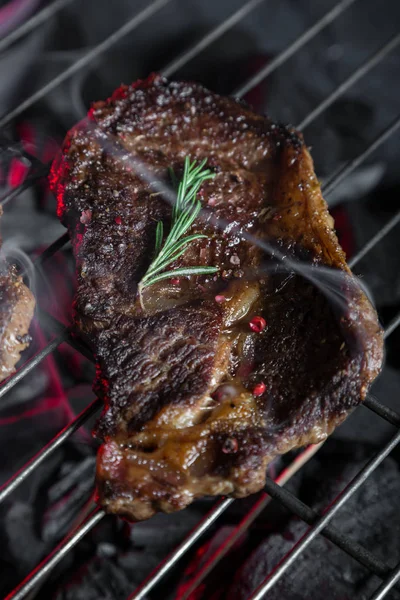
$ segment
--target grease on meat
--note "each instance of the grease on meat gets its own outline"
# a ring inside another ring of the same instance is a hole
[[[52,166],[51,183],[57,194],[59,216],[71,233],[77,265],[77,287],[75,303],[75,326],[95,353],[98,365],[95,389],[106,405],[94,431],[102,442],[97,461],[98,501],[106,510],[131,519],[146,519],[156,512],[180,510],[202,495],[245,496],[263,488],[268,463],[276,456],[298,446],[323,440],[363,399],[381,367],[383,340],[375,311],[364,293],[345,276],[350,274],[313,169],[312,160],[299,133],[273,123],[234,100],[218,96],[197,84],[169,82],[156,75],[117,90],[108,101],[95,103],[87,118],[69,132],[62,153]],[[173,266],[210,265],[220,268],[217,278],[202,276],[155,284],[144,290],[144,313],[137,300],[137,286],[153,255],[156,221],[170,222],[171,207],[152,185],[158,177],[167,182],[168,166],[180,173],[186,156],[200,160],[206,157],[216,176],[201,187],[203,218],[196,221],[189,233],[204,232],[209,237],[194,242]],[[336,268],[343,301],[337,306],[317,287],[296,272],[278,270],[275,261],[248,237],[273,245],[293,260],[306,260],[317,272],[324,267]],[[267,325],[261,333],[252,332],[248,323],[256,314],[265,318]],[[256,397],[252,390],[263,381],[265,392]],[[215,302],[215,295],[223,296],[225,301]]]

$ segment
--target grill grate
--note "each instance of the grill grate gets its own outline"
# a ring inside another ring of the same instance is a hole
[[[382,583],[370,600],[383,599],[400,578],[400,564],[394,569],[329,524],[330,520],[400,441],[400,415],[369,396],[363,406],[398,428],[397,433],[345,488],[322,516],[306,505],[288,491],[281,487],[293,473],[318,450],[319,446],[309,447],[275,482],[268,477],[264,493],[234,530],[229,541],[215,551],[211,559],[197,575],[191,589],[186,592],[186,598],[229,550],[234,541],[245,531],[271,498],[276,499],[311,527],[253,594],[250,600],[260,600],[271,588],[319,533],[323,535],[381,579]],[[96,59],[126,35],[153,16],[173,0],[154,0],[143,10],[135,15],[119,29],[7,114],[0,118],[0,127],[7,125],[17,116],[71,76]],[[130,600],[141,600],[171,569],[232,503],[233,499],[220,499],[184,540],[155,570],[145,582],[130,596]],[[69,534],[47,558],[8,596],[8,600],[25,598],[83,536],[106,515],[100,508],[95,508],[85,521]],[[242,97],[286,61],[357,0],[342,0],[275,58],[241,86],[233,95]],[[4,500],[47,458],[103,405],[98,398],[85,409],[0,489],[0,502]],[[51,316],[40,312],[44,324],[55,336],[51,342],[25,364],[0,387],[0,397],[5,395],[19,381],[62,343],[67,342],[93,361],[86,347],[70,337],[70,330]],[[361,65],[308,115],[301,122],[298,127],[304,129],[340,96],[381,61],[400,44],[400,33],[389,41]],[[162,70],[163,75],[170,76],[261,4],[265,0],[250,0]],[[347,163],[327,180],[322,188],[327,197],[337,186],[375,150],[397,131],[400,125],[400,114],[361,154]],[[5,50],[10,44],[38,26],[73,0],[56,0],[0,42],[0,50]],[[350,260],[350,267],[354,266],[384,238],[400,221],[400,211]],[[3,205],[47,174],[49,165],[41,165],[34,174],[20,186],[1,199]],[[64,234],[46,249],[37,260],[36,266],[40,265],[68,242],[68,235]],[[388,325],[385,335],[386,339],[400,324],[400,314]]]

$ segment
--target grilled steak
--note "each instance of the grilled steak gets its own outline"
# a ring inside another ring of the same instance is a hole
[[[35,301],[32,292],[24,284],[21,277],[17,275],[16,271],[14,267],[9,267],[3,259],[1,259],[0,268],[0,382],[15,371],[15,365],[18,361],[20,357],[20,353],[28,346],[31,339],[28,333],[29,327],[34,313]],[[0,218],[2,214],[2,210],[0,206]]]
[[[76,329],[95,352],[98,368],[95,389],[106,405],[95,432],[102,442],[97,463],[98,500],[105,510],[132,519],[148,518],[156,512],[182,509],[199,496],[225,494],[241,497],[263,488],[267,465],[274,456],[298,446],[323,440],[363,399],[381,367],[383,340],[375,311],[361,289],[352,282],[305,145],[300,134],[258,115],[234,100],[218,96],[197,84],[169,82],[156,75],[117,90],[108,101],[95,103],[87,118],[68,133],[62,153],[53,165],[50,181],[57,195],[59,216],[69,229],[77,262]],[[156,283],[144,290],[143,309],[138,300],[137,286],[153,257],[157,221],[171,222],[171,205],[153,184],[158,180],[168,182],[168,166],[180,174],[185,158],[207,159],[216,176],[203,184],[200,193],[203,211],[189,232],[207,234],[207,238],[194,241],[172,266],[209,265],[219,267],[218,275],[194,276]]]

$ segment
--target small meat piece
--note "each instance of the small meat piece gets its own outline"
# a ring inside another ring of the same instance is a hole
[[[181,510],[199,496],[227,494],[240,498],[263,488],[268,463],[277,455],[299,446],[323,440],[365,398],[368,388],[381,369],[383,338],[375,311],[349,271],[313,169],[312,161],[300,133],[273,123],[232,99],[218,96],[197,84],[169,82],[157,75],[129,86],[121,86],[108,101],[95,103],[87,118],[68,133],[62,153],[53,165],[50,182],[57,195],[59,218],[69,228],[77,264],[75,323],[77,331],[92,348],[97,360],[96,392],[106,403],[95,433],[102,441],[97,463],[97,498],[105,510],[132,519],[148,518],[156,512]],[[144,289],[142,309],[136,289],[154,254],[156,223],[161,219],[167,232],[171,217],[171,206],[153,184],[157,181],[168,182],[169,166],[180,176],[186,158],[205,160],[216,176],[203,184],[199,194],[203,211],[188,233],[205,233],[208,237],[191,243],[172,267],[203,265],[219,267],[218,275],[187,277],[157,283]]]
[[[31,339],[28,333],[31,321],[33,317],[35,304],[34,296],[27,286],[25,286],[20,276],[18,276],[14,267],[9,267],[3,259],[0,263],[0,307],[0,381],[2,381],[15,371],[15,365],[20,358],[21,352],[28,347]],[[2,209],[0,206],[0,218],[2,214]]]

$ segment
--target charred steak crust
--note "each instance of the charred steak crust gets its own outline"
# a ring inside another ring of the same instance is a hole
[[[188,408],[208,391],[213,373],[219,335],[222,324],[222,316],[220,308],[216,303],[195,302],[191,305],[161,312],[152,316],[137,319],[119,317],[117,327],[103,330],[98,337],[97,356],[105,365],[102,375],[97,384],[98,394],[106,397],[110,407],[98,425],[97,434],[103,438],[122,430],[129,434],[139,431],[167,405],[184,405]],[[124,389],[121,389],[120,371],[125,372]],[[124,421],[120,421],[120,412],[126,408]]]
[[[175,83],[154,75],[143,81],[119,88],[108,101],[95,103],[87,118],[69,132],[62,152],[53,165],[50,181],[58,199],[58,215],[70,232],[77,264],[75,325],[97,356],[98,372],[94,388],[106,404],[95,433],[102,441],[97,464],[98,501],[106,510],[133,519],[147,518],[159,510],[169,512],[183,508],[203,494],[230,494],[238,498],[259,490],[264,484],[267,463],[276,455],[305,444],[321,441],[365,398],[369,386],[382,368],[383,336],[372,304],[352,279],[314,172],[312,161],[299,133],[275,124],[232,99],[221,97],[194,83]],[[202,215],[190,233],[205,232],[209,238],[195,241],[173,266],[210,265],[219,267],[219,274],[156,284],[146,290],[143,312],[137,300],[137,286],[153,255],[156,221],[168,223],[172,209],[151,184],[158,178],[167,181],[167,167],[172,166],[178,174],[186,157],[207,159],[216,176],[201,187]],[[267,243],[293,260],[307,259],[308,266],[302,275],[297,269],[277,269],[277,262],[261,248]],[[251,332],[248,321],[261,314],[268,323],[262,333]],[[252,393],[261,382],[266,387],[259,395]],[[217,304],[215,294],[224,295],[225,301]]]

